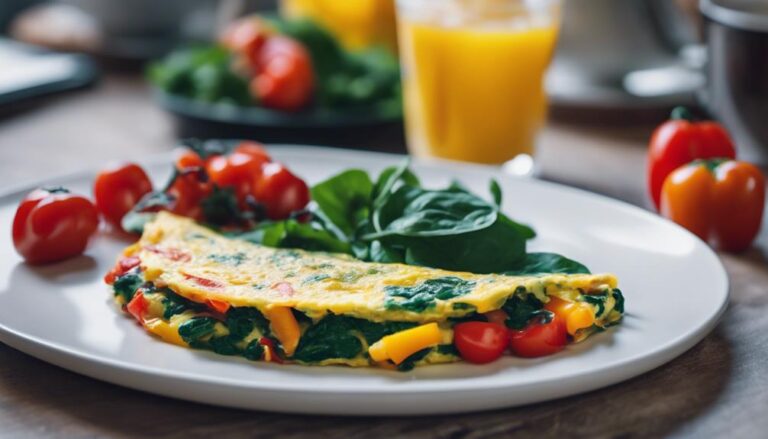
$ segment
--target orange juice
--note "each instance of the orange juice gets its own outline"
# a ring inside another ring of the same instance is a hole
[[[546,117],[546,99],[542,82],[553,52],[558,31],[556,20],[528,24],[525,19],[498,20],[493,15],[464,23],[455,20],[449,25],[414,19],[404,14],[400,16],[400,46],[404,78],[405,110],[409,150],[415,155],[487,163],[502,163],[520,154],[532,154],[536,135]]]
[[[313,19],[324,26],[336,36],[348,50],[364,49],[373,46],[386,46],[396,53],[397,39],[394,0],[281,0],[281,15],[292,18],[304,17]]]

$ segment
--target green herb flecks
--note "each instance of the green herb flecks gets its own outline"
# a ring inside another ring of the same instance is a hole
[[[385,287],[385,291],[387,298],[385,305],[387,309],[402,309],[415,312],[421,312],[429,308],[434,306],[437,300],[446,300],[465,295],[471,291],[475,286],[475,282],[465,280],[452,276],[444,277],[427,280],[419,284],[410,287],[392,286]]]

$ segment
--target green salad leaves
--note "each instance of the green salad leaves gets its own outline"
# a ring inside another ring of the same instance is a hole
[[[273,223],[261,223],[255,230],[234,235],[251,242],[277,247],[288,247],[351,254],[361,260],[388,263],[396,262],[459,271],[521,275],[552,273],[590,273],[583,264],[554,253],[527,253],[527,241],[536,236],[533,229],[510,218],[501,212],[501,189],[497,181],[491,181],[489,201],[476,195],[456,182],[443,189],[424,188],[409,168],[407,161],[398,166],[385,169],[374,181],[366,171],[356,169],[346,170],[312,187],[311,194],[315,203],[310,211],[310,220],[301,222],[296,219]],[[399,305],[418,308],[422,301],[414,300],[404,293],[391,295],[407,300]]]

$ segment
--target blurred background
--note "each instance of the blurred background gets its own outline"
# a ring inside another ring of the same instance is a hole
[[[315,144],[399,152],[411,145],[411,153],[497,164],[520,154],[535,155],[543,177],[583,186],[580,175],[569,172],[564,160],[571,156],[633,164],[615,173],[642,179],[645,144],[654,126],[666,119],[671,108],[684,104],[703,117],[716,117],[707,80],[706,23],[697,0],[589,0],[543,1],[557,38],[540,46],[545,56],[541,71],[550,107],[544,130],[536,119],[502,134],[532,145],[510,145],[504,154],[487,155],[439,148],[451,138],[430,139],[430,129],[450,131],[447,126],[431,127],[437,118],[425,93],[431,86],[418,77],[436,62],[421,55],[402,66],[424,44],[439,45],[401,23],[400,46],[397,39],[397,8],[393,0],[165,0],[161,2],[146,0],[3,0],[0,4],[0,140],[10,175],[14,159],[22,164],[39,144],[55,143],[79,153],[40,167],[74,169],[76,163],[139,155],[170,148],[176,138],[201,137],[251,138],[266,142]],[[248,45],[260,44],[263,31],[287,37],[290,41],[272,50],[293,66],[286,84],[262,76],[264,60],[247,56]],[[750,159],[764,164],[765,154],[755,133],[734,133],[744,145]],[[523,44],[531,46],[504,75],[514,82],[521,65],[530,70],[534,52],[532,36]],[[464,86],[457,82],[451,89],[437,90],[435,106],[446,105],[444,95],[460,96]],[[490,114],[517,111],[486,100],[479,104]],[[312,72],[302,74],[302,55],[310,57]],[[477,138],[485,131],[468,129],[460,139]],[[457,56],[455,61],[476,76],[482,74]],[[533,24],[543,10],[535,9],[524,16]],[[642,194],[620,194],[642,205]],[[520,114],[539,112],[533,100]],[[503,60],[502,40],[498,40],[498,57]],[[404,131],[403,119],[408,120],[409,136]],[[406,78],[406,94],[399,78]]]

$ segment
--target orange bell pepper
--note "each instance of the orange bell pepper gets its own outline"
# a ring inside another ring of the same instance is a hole
[[[760,230],[765,201],[765,178],[758,168],[749,163],[723,159],[703,161],[694,161],[677,169],[667,177],[662,188],[661,207],[661,214],[684,227],[702,239],[711,243],[723,250],[737,252],[747,249]]]

